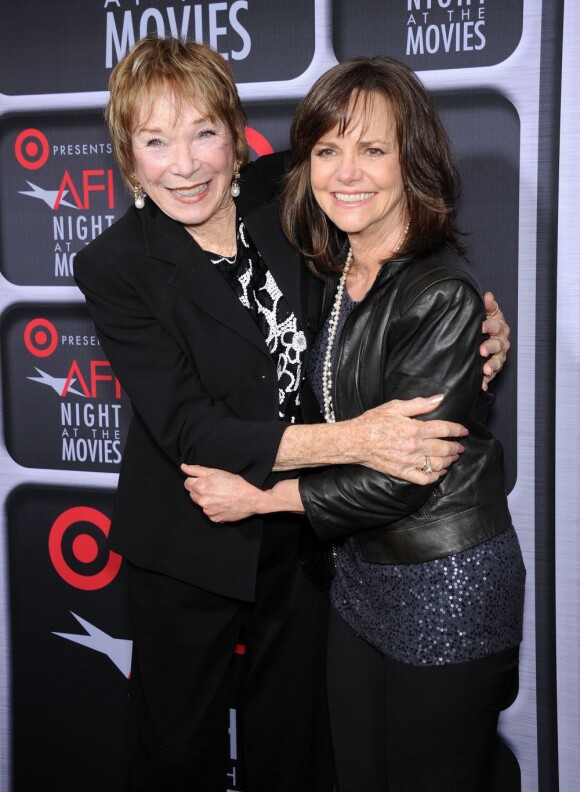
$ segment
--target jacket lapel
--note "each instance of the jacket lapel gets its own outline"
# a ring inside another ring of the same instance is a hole
[[[148,200],[145,208],[139,213],[143,228],[147,256],[172,264],[175,268],[169,280],[172,287],[178,289],[202,310],[233,330],[269,356],[265,342],[255,322],[217,270],[181,224],[168,217]],[[243,216],[249,234],[310,341],[318,323],[320,284],[307,273],[299,255],[286,239],[280,227],[278,201],[250,209],[251,201],[238,208],[248,210]]]
[[[245,338],[269,357],[263,337],[248,311],[244,308],[235,294],[218,271],[180,223],[171,219],[157,208],[152,202],[148,201],[146,207],[141,213],[147,256],[167,262],[174,266],[174,270],[169,279],[170,285],[182,293],[203,311]]]

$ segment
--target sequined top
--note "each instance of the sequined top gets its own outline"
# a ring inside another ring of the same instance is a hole
[[[522,636],[523,602],[525,570],[517,537],[513,528],[467,551],[441,559],[420,564],[373,564],[362,561],[353,540],[349,539],[339,548],[336,572],[331,588],[331,604],[355,632],[385,654],[399,661],[415,665],[441,665],[464,662],[498,652],[518,644]],[[327,339],[327,326],[324,325],[313,345],[309,364],[308,375],[318,403],[322,404],[322,368]],[[333,353],[336,354],[344,322],[357,303],[352,301],[345,290]]]

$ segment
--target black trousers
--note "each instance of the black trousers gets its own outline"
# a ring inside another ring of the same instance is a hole
[[[518,690],[518,647],[467,663],[442,666],[414,666],[389,659],[354,632],[335,611],[331,611],[329,627],[328,678],[330,716],[339,792],[514,792],[521,790],[518,762],[506,746],[498,750],[496,732],[499,713],[514,701]]]
[[[130,702],[131,745],[129,789],[133,792],[225,792],[229,789],[251,792],[330,792],[334,785],[325,686],[325,663],[328,605],[327,593],[315,590],[297,562],[295,532],[264,531],[255,604],[222,597],[165,576],[129,565],[129,585],[134,647]],[[243,754],[244,778],[227,778],[226,770],[231,764],[230,719],[232,660],[241,636],[247,648],[237,722]]]

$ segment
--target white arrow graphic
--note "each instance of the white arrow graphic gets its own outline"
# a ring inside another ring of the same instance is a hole
[[[84,635],[53,632],[53,634],[84,646],[106,655],[128,679],[130,675],[132,648],[132,640],[114,638],[74,613],[70,612],[88,634]]]

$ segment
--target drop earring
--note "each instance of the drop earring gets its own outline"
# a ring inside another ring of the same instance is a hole
[[[239,165],[240,164],[236,163],[235,170],[231,187],[231,194],[233,198],[237,198],[240,194],[240,185],[238,180],[240,179]]]
[[[137,209],[143,209],[145,205],[145,195],[140,184],[133,185],[134,200],[134,204]]]

